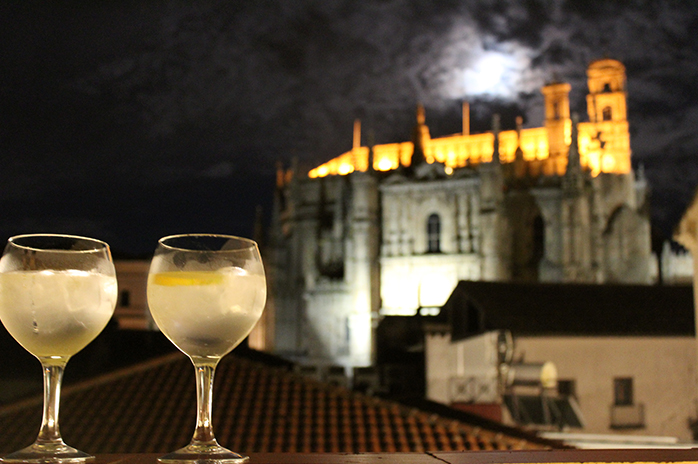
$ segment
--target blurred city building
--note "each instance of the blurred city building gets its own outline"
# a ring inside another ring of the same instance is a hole
[[[481,414],[486,410],[503,422],[543,430],[582,430],[586,433],[675,437],[684,443],[694,441],[693,423],[697,418],[696,357],[693,292],[690,285],[659,286],[655,285],[537,284],[461,281],[438,316],[422,324],[425,332],[426,398]]]
[[[359,123],[355,124],[353,149],[304,174],[293,168],[278,171],[276,204],[266,256],[270,277],[270,301],[275,323],[274,352],[315,365],[337,364],[351,367],[372,365],[376,355],[375,331],[381,318],[392,315],[437,314],[460,280],[483,281],[619,283],[649,284],[656,278],[658,262],[651,249],[648,187],[642,171],[633,172],[626,109],[626,79],[624,66],[614,59],[601,59],[588,66],[587,122],[577,122],[569,110],[570,84],[555,81],[543,87],[546,117],[542,127],[523,128],[519,118],[516,130],[501,131],[495,116],[491,133],[470,134],[468,106],[464,104],[463,133],[431,139],[423,107],[419,107],[411,142],[362,146]]]

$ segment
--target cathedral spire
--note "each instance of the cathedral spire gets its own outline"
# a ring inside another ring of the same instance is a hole
[[[353,150],[358,150],[361,146],[361,123],[360,119],[355,119],[354,123],[353,138]]]
[[[500,164],[499,139],[500,127],[500,114],[494,114],[492,118],[492,131],[494,136],[493,149],[493,153],[491,162],[493,163]]]
[[[644,182],[647,180],[646,176],[644,163],[639,163],[636,175],[636,178],[638,182]]]
[[[465,101],[462,104],[462,135],[466,136],[470,135],[470,111],[469,102]]]
[[[521,116],[516,116],[516,124],[517,144],[517,148],[515,154],[515,159],[523,161],[523,152],[521,146],[521,136],[522,126],[523,120]]]
[[[568,160],[567,173],[572,174],[576,174],[581,173],[581,162],[578,143],[578,126],[579,118],[577,113],[572,113],[571,142],[568,154]]]
[[[523,155],[523,151],[521,147],[521,136],[522,126],[523,120],[521,116],[516,116],[516,123],[517,145],[515,152],[514,165],[514,169],[515,177],[522,178],[526,176],[526,166],[525,161]]]
[[[368,134],[368,148],[369,148],[367,164],[367,172],[371,173],[374,172],[374,168],[375,152],[374,154],[375,136],[374,131],[371,129]]]
[[[429,130],[425,123],[425,112],[424,107],[421,103],[417,105],[416,120],[416,124],[413,130],[412,138],[413,146],[413,151],[410,164],[411,168],[416,168],[418,165],[426,162],[425,149],[426,142],[430,139]]]
[[[572,119],[571,132],[571,141],[568,152],[567,167],[563,179],[563,187],[570,195],[578,195],[582,188],[584,182],[578,143],[578,116],[575,112],[570,119]]]
[[[276,185],[277,189],[282,189],[285,185],[285,171],[284,171],[282,162],[279,160],[277,160],[276,165]]]

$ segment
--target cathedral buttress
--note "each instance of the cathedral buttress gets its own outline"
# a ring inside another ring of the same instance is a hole
[[[591,212],[590,197],[585,186],[585,174],[581,167],[578,143],[578,119],[576,115],[572,119],[571,134],[571,141],[568,152],[568,160],[566,172],[562,180],[562,209],[561,213],[563,236],[563,255],[564,281],[579,281],[584,282],[593,281],[591,243]]]
[[[481,235],[480,251],[482,258],[482,279],[491,281],[510,277],[509,264],[511,242],[504,238],[509,236],[509,227],[504,206],[504,175],[499,153],[500,115],[494,114],[492,122],[492,130],[494,138],[492,160],[480,166],[481,178],[481,187],[480,222],[482,229],[489,232]]]

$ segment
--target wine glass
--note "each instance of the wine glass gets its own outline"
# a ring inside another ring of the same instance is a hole
[[[160,239],[150,266],[147,290],[148,302],[152,316],[157,325],[170,341],[190,358],[195,368],[197,395],[197,423],[190,445],[159,458],[161,462],[203,461],[221,463],[238,463],[249,459],[219,445],[215,439],[211,420],[213,380],[216,366],[222,357],[238,345],[250,332],[260,317],[266,301],[266,280],[259,250],[254,241],[238,237],[208,234],[171,235]]]
[[[15,340],[41,362],[44,381],[44,402],[42,423],[36,441],[28,447],[5,456],[3,461],[41,463],[47,462],[80,463],[95,457],[64,444],[60,434],[58,420],[61,383],[65,366],[71,356],[80,351],[100,333],[113,315],[117,297],[117,281],[109,246],[102,241],[78,236],[46,234],[12,236],[8,241],[0,262],[0,320]]]

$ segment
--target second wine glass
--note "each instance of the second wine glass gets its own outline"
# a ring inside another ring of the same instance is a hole
[[[212,400],[214,373],[220,359],[238,345],[250,332],[260,317],[266,301],[266,280],[260,254],[255,241],[231,236],[207,234],[188,234],[170,236],[160,239],[150,266],[147,291],[149,307],[154,321],[169,340],[190,358],[195,367],[197,396],[197,423],[190,445],[159,458],[161,462],[201,461],[223,463],[237,463],[249,459],[219,445],[214,436],[212,422]]]

